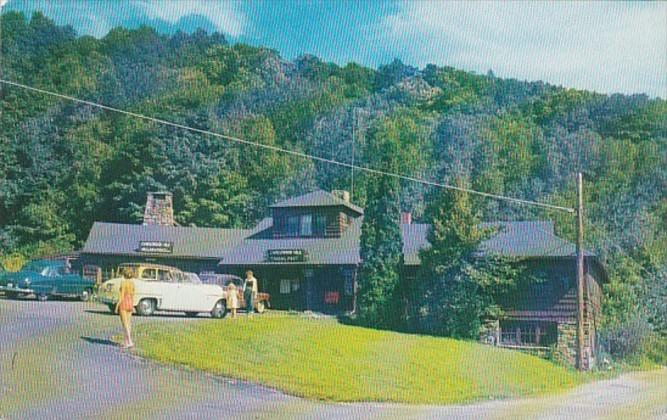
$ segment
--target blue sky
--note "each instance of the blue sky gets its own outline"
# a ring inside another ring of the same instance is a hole
[[[95,0],[84,1],[0,0],[4,10],[19,10],[29,14],[38,9],[60,24],[70,24],[80,33],[102,37],[114,26],[136,27],[145,23],[167,33],[180,29],[190,32],[198,27],[224,33],[229,40],[272,47],[289,60],[302,53],[309,53],[340,64],[354,61],[374,67],[398,57],[406,63],[421,67],[429,63],[452,66],[481,73],[492,69],[497,76],[531,80],[543,80],[555,84],[607,93],[643,93],[667,99],[667,2],[484,2],[367,0],[363,1],[218,1],[185,1]]]

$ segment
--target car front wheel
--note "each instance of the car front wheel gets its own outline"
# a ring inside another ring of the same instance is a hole
[[[220,319],[225,317],[227,313],[226,301],[224,300],[219,300],[215,305],[211,312],[211,316],[214,318]]]
[[[91,298],[92,294],[92,291],[90,290],[83,290],[80,296],[80,300],[84,302],[88,302]]]
[[[136,310],[137,308],[137,313],[142,316],[150,316],[154,314],[156,307],[155,301],[151,299],[142,299],[138,304]]]

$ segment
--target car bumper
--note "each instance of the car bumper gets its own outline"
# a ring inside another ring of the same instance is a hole
[[[16,287],[14,286],[0,286],[0,291],[14,293],[19,293],[30,294],[34,293],[34,289]]]

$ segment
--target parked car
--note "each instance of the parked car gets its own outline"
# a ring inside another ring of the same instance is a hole
[[[70,272],[69,265],[63,260],[33,260],[25,265],[20,271],[12,273],[5,273],[0,284],[0,290],[4,291],[6,296],[10,298],[16,298],[22,296],[35,295],[38,300],[43,301],[55,296],[66,297],[76,297],[87,302],[93,294],[95,282],[85,278],[75,273]]]
[[[191,277],[176,268],[162,265],[138,263],[121,265],[119,269],[130,268],[134,273],[135,294],[134,301],[136,312],[140,315],[148,316],[152,315],[157,311],[185,312],[188,316],[195,316],[203,312],[209,312],[215,318],[223,318],[226,314],[225,295],[222,286],[198,283]],[[115,312],[115,306],[119,299],[119,289],[122,278],[118,277],[109,280],[103,283],[98,292],[98,299],[107,305],[111,311]]]
[[[221,286],[227,294],[228,287],[231,283],[235,284],[237,290],[239,306],[241,309],[245,309],[246,305],[243,293],[243,289],[244,279],[238,276],[230,274],[219,274],[208,273],[204,274],[200,274],[200,277],[203,282],[207,284],[216,284]],[[264,313],[267,307],[270,307],[270,295],[267,293],[259,292],[256,300],[254,303],[255,311],[258,313]]]

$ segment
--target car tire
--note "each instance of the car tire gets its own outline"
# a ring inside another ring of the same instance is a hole
[[[197,312],[185,312],[186,316],[189,317],[197,317],[199,313]]]
[[[156,302],[152,299],[142,299],[138,304],[136,308],[138,315],[145,316],[149,316],[153,315],[156,309]]]
[[[215,305],[211,312],[212,317],[217,319],[221,319],[225,317],[227,313],[227,308],[226,301],[224,300],[219,300]]]
[[[265,312],[266,310],[266,306],[264,302],[263,301],[259,301],[258,303],[257,301],[256,307],[255,309],[257,313],[261,314]]]
[[[47,301],[49,299],[49,295],[47,293],[41,292],[36,295],[38,301],[43,302]]]
[[[92,290],[87,289],[89,290],[84,290],[79,297],[81,301],[86,302],[90,301],[92,296]]]

